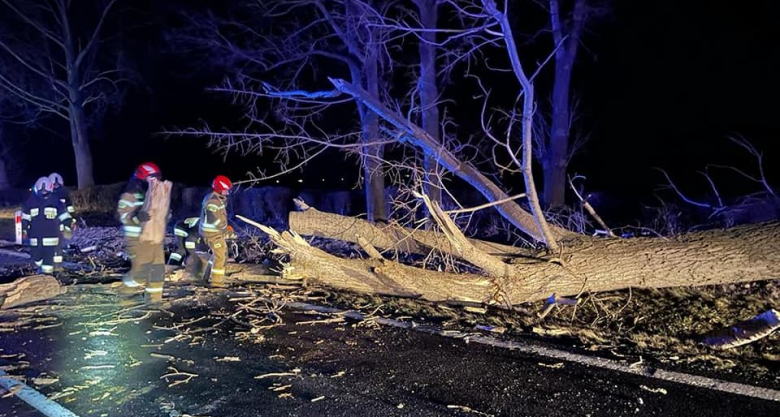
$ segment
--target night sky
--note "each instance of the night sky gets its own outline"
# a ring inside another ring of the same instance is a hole
[[[730,163],[752,170],[750,159],[733,157],[743,152],[726,141],[727,134],[743,134],[765,153],[769,178],[780,184],[780,149],[777,145],[780,129],[775,116],[780,87],[776,74],[780,74],[780,27],[774,20],[780,13],[780,2],[768,0],[734,1],[614,0],[611,15],[591,24],[574,71],[574,92],[582,97],[583,122],[591,131],[591,141],[573,163],[571,172],[588,176],[588,188],[646,198],[663,179],[652,167],[665,167],[694,191],[706,187],[695,175],[707,163]],[[224,74],[203,71],[193,75],[189,60],[162,47],[166,18],[172,3],[139,2],[137,6],[152,21],[128,45],[128,53],[138,57],[143,81],[127,95],[122,111],[110,117],[104,130],[93,143],[97,183],[124,181],[140,161],[155,160],[169,179],[190,184],[207,184],[215,174],[224,173],[241,180],[252,167],[269,163],[268,158],[231,156],[224,159],[206,147],[204,138],[165,138],[154,135],[165,128],[198,126],[205,120],[213,127],[234,124],[242,115],[241,109],[232,107],[227,99],[204,90],[220,82]],[[70,146],[66,138],[53,139],[47,131],[17,132],[27,145],[25,166],[20,185],[52,170],[61,171],[72,184],[75,176]],[[321,169],[332,164],[331,158],[286,181],[292,184],[304,177],[304,185],[319,186],[324,176],[328,187],[351,187],[351,183],[338,181],[341,176],[354,180],[357,168],[340,173]],[[54,123],[49,128],[67,135],[66,125]],[[748,192],[751,185],[744,182],[734,190]],[[542,94],[549,86],[537,85],[537,94]],[[549,39],[541,38],[541,46],[549,49]],[[724,176],[724,182],[736,177]]]

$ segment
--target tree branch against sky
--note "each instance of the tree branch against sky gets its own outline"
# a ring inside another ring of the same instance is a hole
[[[0,9],[6,30],[0,31],[0,62],[13,73],[25,72],[27,82],[23,84],[11,76],[0,74],[0,89],[19,98],[42,113],[54,115],[68,122],[71,142],[74,153],[78,184],[81,189],[95,184],[89,136],[89,125],[96,122],[89,117],[100,114],[106,104],[112,101],[120,91],[123,80],[123,69],[111,57],[115,54],[102,44],[107,35],[106,24],[116,10],[117,0],[98,0],[76,3],[65,0],[54,0],[36,3],[17,0],[0,0]]]
[[[278,172],[261,171],[257,179],[268,179],[281,173],[297,170],[308,160],[330,148],[345,151],[358,156],[361,164],[369,218],[379,220],[388,219],[384,197],[385,171],[383,154],[386,141],[382,138],[377,117],[371,110],[342,98],[336,99],[318,89],[327,88],[321,67],[347,75],[378,98],[382,94],[387,80],[379,74],[388,71],[384,36],[379,28],[367,24],[375,18],[369,11],[370,4],[354,0],[327,1],[307,0],[298,2],[270,1],[231,6],[222,16],[215,12],[191,13],[185,18],[189,23],[169,36],[174,44],[205,54],[204,64],[220,67],[231,74],[224,86],[211,89],[216,92],[229,94],[247,107],[247,128],[242,137],[211,129],[188,129],[180,133],[210,137],[213,144],[227,150],[249,149],[277,152]],[[358,123],[359,131],[350,126],[344,133],[344,122],[351,118]],[[274,108],[269,114],[259,114],[257,108]],[[381,11],[386,2],[377,2]],[[327,120],[337,115],[340,120]]]

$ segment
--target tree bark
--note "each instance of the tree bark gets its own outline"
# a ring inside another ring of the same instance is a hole
[[[278,232],[271,228],[263,227],[263,231],[268,233],[274,243],[283,251],[290,255],[293,268],[290,269],[296,278],[302,277],[309,282],[316,282],[339,289],[365,293],[373,293],[398,296],[417,297],[433,301],[456,300],[478,302],[482,299],[470,299],[471,296],[481,294],[491,285],[488,277],[433,272],[381,259],[373,258],[367,260],[347,259],[338,258],[310,245],[295,232]]]
[[[550,9],[554,39],[556,43],[555,62],[555,72],[553,84],[551,126],[550,139],[543,158],[543,175],[544,179],[543,202],[548,207],[564,205],[567,182],[566,172],[569,158],[570,146],[571,111],[570,94],[573,65],[575,61],[583,27],[586,9],[585,0],[577,0],[572,15],[572,23],[565,28],[560,18],[559,4],[557,0],[550,0]],[[564,32],[568,37],[563,38]]]
[[[569,149],[570,127],[570,105],[569,98],[573,56],[571,51],[562,46],[556,53],[556,65],[553,89],[550,141],[546,148],[543,163],[544,192],[543,199],[545,205],[549,207],[565,205],[565,193],[567,181],[566,174]]]
[[[376,113],[369,109],[364,109],[361,119],[363,126],[363,136],[364,146],[362,150],[364,183],[366,198],[367,215],[369,221],[385,221],[388,217],[384,194],[385,182],[384,168],[382,164],[384,153],[383,146],[370,143],[379,141],[379,118]],[[368,93],[378,99],[379,95],[379,86],[376,54],[369,54],[364,64],[365,79]]]
[[[154,180],[150,184],[147,190],[141,210],[147,212],[150,216],[150,220],[142,224],[142,232],[139,238],[140,242],[147,242],[155,244],[162,244],[165,240],[167,224],[170,216],[170,209],[171,191],[173,184],[169,181],[164,181]]]
[[[7,170],[7,166],[5,162],[5,158],[2,156],[0,156],[0,190],[4,190],[10,188],[11,186]]]
[[[421,113],[422,117],[422,128],[437,142],[441,143],[440,124],[440,116],[438,107],[439,93],[436,78],[436,48],[433,44],[436,40],[436,34],[433,30],[437,29],[438,5],[437,0],[417,0],[416,3],[419,10],[420,20],[423,28],[432,30],[422,32],[419,49],[420,59],[420,77],[418,82],[419,88]],[[434,202],[440,203],[442,198],[442,187],[439,163],[429,155],[423,155],[425,175],[424,193]]]
[[[368,95],[379,101],[379,52],[375,32],[367,33],[360,25],[364,11],[359,2],[347,1],[344,5],[344,11],[347,17],[344,31],[331,20],[334,29],[354,58],[349,65],[352,80],[355,84],[363,86]],[[357,102],[362,130],[362,140],[363,144],[361,152],[367,218],[371,221],[383,221],[387,219],[387,208],[384,196],[385,176],[383,163],[384,153],[384,145],[374,144],[380,140],[380,132],[379,117],[372,109],[361,102]]]
[[[10,283],[0,285],[0,309],[7,309],[35,302],[49,299],[57,296],[67,291],[54,277],[45,275],[36,275],[18,279]]]
[[[10,180],[8,173],[8,169],[7,160],[9,152],[8,147],[4,144],[6,144],[5,140],[7,140],[4,136],[4,132],[2,124],[0,124],[0,190],[4,190],[11,187]]]
[[[508,305],[545,299],[554,294],[561,296],[576,295],[586,291],[595,292],[634,288],[654,288],[726,284],[780,278],[780,223],[773,222],[725,229],[691,233],[674,238],[598,239],[584,236],[568,242],[563,248],[565,268],[557,263],[539,259],[523,260],[505,266],[503,276],[485,276],[473,274],[452,274],[420,269],[377,258],[365,260],[341,259],[310,246],[294,232],[271,234],[272,240],[290,256],[295,272],[314,282],[350,291],[419,297],[431,301],[461,301]],[[326,229],[338,228],[338,225],[326,225]],[[352,234],[347,229],[343,235]]]
[[[87,118],[84,106],[85,102],[82,90],[82,73],[78,56],[76,41],[70,27],[71,22],[67,13],[67,7],[61,4],[60,17],[64,33],[63,46],[65,58],[65,68],[67,72],[68,102],[68,113],[77,174],[77,185],[80,190],[94,185],[92,157],[88,139]]]
[[[77,175],[77,183],[79,189],[90,187],[94,185],[93,162],[90,146],[87,133],[86,116],[82,105],[70,105],[70,116],[71,138],[75,158]]]
[[[533,137],[532,115],[536,107],[535,103],[534,86],[531,80],[524,71],[507,13],[505,7],[504,12],[500,12],[494,0],[481,0],[486,12],[501,26],[503,38],[513,71],[521,88],[520,93],[523,99],[522,116],[522,161],[518,161],[515,155],[515,150],[510,147],[509,143],[506,144],[507,151],[514,161],[515,165],[521,168],[526,189],[527,199],[532,217],[538,228],[538,233],[542,236],[541,240],[552,253],[559,253],[557,238],[547,221],[541,208],[532,169],[533,155],[532,157]]]
[[[373,246],[385,250],[392,250],[414,254],[425,255],[429,254],[432,248],[448,254],[455,254],[454,250],[445,236],[440,233],[427,230],[415,230],[402,227],[394,223],[380,226],[361,219],[324,212],[311,208],[307,208],[302,211],[294,211],[290,213],[289,220],[290,229],[302,235],[316,236],[345,241],[352,243],[358,243],[357,237],[360,236]],[[502,258],[523,257],[534,256],[533,252],[525,248],[506,245],[474,239],[469,239],[471,244],[490,255]]]

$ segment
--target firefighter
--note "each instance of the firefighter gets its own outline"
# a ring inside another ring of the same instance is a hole
[[[127,247],[128,255],[131,261],[131,269],[123,278],[123,286],[119,293],[126,295],[133,294],[138,286],[145,284],[144,299],[147,304],[158,304],[162,302],[162,296],[165,272],[165,257],[163,245],[141,241],[140,237],[145,223],[151,219],[149,213],[141,210],[144,203],[146,191],[150,183],[161,179],[161,173],[159,167],[150,161],[138,166],[133,176],[128,182],[125,190],[119,200],[117,213],[122,224]]]
[[[207,248],[202,238],[199,234],[199,217],[191,217],[178,222],[174,227],[174,233],[177,238],[177,246],[176,251],[171,253],[168,260],[169,265],[178,266],[185,265],[185,276],[190,279],[193,279],[203,272],[203,263],[198,252],[205,252]]]
[[[59,200],[64,206],[66,210],[71,216],[70,223],[61,225],[60,242],[59,252],[64,253],[63,248],[67,247],[67,243],[72,237],[72,233],[77,229],[77,221],[74,215],[74,208],[70,200],[68,191],[64,188],[64,184],[62,176],[56,172],[49,174],[48,179],[52,184],[54,197],[59,199]],[[54,270],[59,272],[62,268],[61,256],[59,262],[55,261]]]
[[[201,278],[205,272],[204,267],[203,256],[209,249],[205,243],[203,238],[199,233],[199,217],[191,217],[178,222],[174,227],[174,233],[177,238],[177,247],[175,251],[170,254],[168,264],[175,268],[185,264],[185,278],[192,280]],[[227,240],[235,239],[236,236],[232,227],[228,226]]]
[[[212,287],[219,288],[224,287],[225,267],[227,256],[227,248],[226,239],[230,232],[227,213],[227,198],[232,187],[232,182],[225,176],[219,175],[212,182],[213,191],[204,198],[201,209],[199,232],[212,253],[202,279]]]
[[[48,177],[41,177],[35,182],[34,191],[22,207],[23,237],[28,243],[30,247],[30,255],[38,268],[37,273],[48,274],[53,274],[55,263],[62,263],[62,255],[60,251],[60,230],[63,225],[69,224],[72,218],[65,207],[53,193],[53,187]]]
[[[65,206],[67,211],[73,216],[75,210],[70,200],[69,193],[65,190],[64,186],[63,177],[55,172],[50,174],[48,178],[53,185],[54,193],[60,200]]]
[[[176,244],[176,249],[168,258],[168,265],[172,266],[174,270],[183,265],[185,266],[185,279],[196,280],[200,280],[205,272],[203,259],[207,254],[209,248],[204,241],[200,233],[199,217],[189,217],[177,223],[173,228],[173,232],[177,239]],[[229,247],[232,240],[237,238],[232,226],[228,226],[228,232],[226,238]]]

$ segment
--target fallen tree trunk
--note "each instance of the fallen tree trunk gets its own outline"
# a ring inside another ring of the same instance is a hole
[[[453,246],[443,234],[425,230],[416,230],[405,228],[393,223],[385,225],[378,225],[361,219],[324,212],[305,206],[302,211],[294,211],[290,213],[289,218],[290,229],[302,235],[324,237],[354,243],[358,243],[356,236],[361,236],[372,245],[381,249],[387,249],[414,254],[427,255],[434,249],[447,253],[453,253]],[[474,239],[468,239],[474,246],[491,255],[501,257],[534,256],[533,251],[525,248],[506,245]]]
[[[559,262],[540,259],[530,259],[507,265],[502,269],[487,263],[495,260],[479,260],[473,262],[494,274],[499,270],[505,271],[502,276],[484,276],[472,274],[451,274],[411,267],[375,257],[367,260],[341,259],[310,246],[294,232],[279,233],[271,229],[265,229],[282,251],[289,254],[294,271],[311,281],[342,289],[360,292],[419,297],[431,301],[476,301],[491,304],[509,305],[544,299],[554,293],[563,296],[628,288],[658,288],[678,286],[702,286],[780,278],[780,223],[773,222],[725,229],[690,233],[673,238],[600,239],[583,236],[567,241],[563,247]],[[324,229],[336,228],[336,225],[320,225]],[[478,251],[468,256],[480,256]],[[345,236],[351,231],[342,231]]]
[[[302,276],[309,282],[321,283],[334,288],[358,292],[411,297],[420,297],[427,300],[436,301],[452,300],[478,302],[483,302],[492,285],[490,278],[473,275],[433,272],[375,257],[365,260],[339,258],[309,245],[298,233],[287,231],[280,233],[271,228],[250,222],[268,234],[281,251],[290,255],[293,260],[286,270],[297,278]]]
[[[565,263],[565,269],[554,263],[543,265],[518,265],[517,270],[522,274],[508,284],[521,298],[525,294],[535,294],[539,297],[553,293],[564,295],[577,294],[581,291],[597,292],[630,288],[658,288],[680,286],[700,286],[737,283],[780,278],[780,222],[769,223],[690,233],[671,238],[599,239],[583,237],[563,248],[562,259]]]
[[[66,288],[62,287],[57,279],[51,276],[45,275],[36,275],[18,279],[10,283],[0,285],[0,309],[7,309],[34,302],[50,299],[66,292]]]
[[[156,180],[151,182],[148,190],[141,210],[150,214],[150,220],[144,223],[140,239],[141,241],[159,244],[163,242],[166,234],[166,227],[169,219],[170,197],[172,186],[171,181],[158,181]]]

